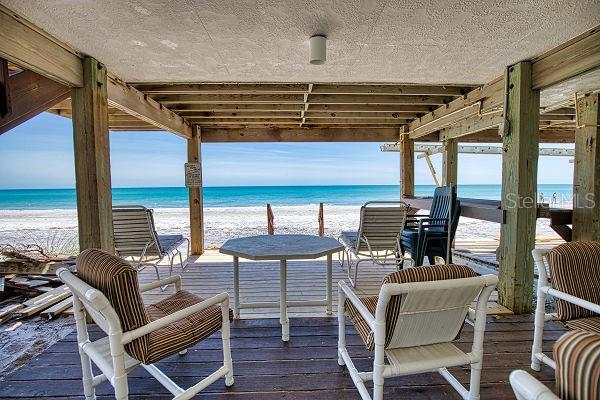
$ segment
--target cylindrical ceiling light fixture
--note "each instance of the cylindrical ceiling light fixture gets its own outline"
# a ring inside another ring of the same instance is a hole
[[[310,64],[320,65],[324,64],[326,60],[326,37],[321,35],[311,36],[309,43],[310,49]]]

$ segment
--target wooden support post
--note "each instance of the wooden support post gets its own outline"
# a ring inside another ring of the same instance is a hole
[[[72,93],[73,125],[78,222],[80,251],[89,248],[100,248],[112,253],[114,249],[113,236],[111,181],[108,121],[107,82],[107,72],[106,67],[90,56],[83,59],[83,87],[73,89]]]
[[[8,62],[6,59],[0,58],[0,118],[3,118],[8,115],[11,111],[11,100],[9,84],[9,79]]]
[[[191,255],[201,255],[204,251],[204,229],[203,206],[203,200],[202,185],[198,187],[189,187],[190,229]],[[201,128],[194,124],[192,131],[192,137],[187,141],[188,163],[199,163],[200,167],[200,176],[201,174]]]
[[[268,235],[274,235],[274,215],[270,204],[267,204],[266,208],[267,220],[267,231]]]
[[[414,196],[414,140],[409,139],[407,134],[401,134],[400,143],[400,168],[401,180],[400,184],[401,194],[401,199],[405,196]]]
[[[537,174],[539,138],[539,90],[532,90],[531,62],[521,62],[508,69],[508,89],[505,113],[507,117],[508,128],[503,138],[502,191],[502,202],[503,222],[501,228],[501,244],[499,280],[499,302],[517,314],[530,313],[532,309],[534,266],[531,252],[535,245],[537,209]]]
[[[319,226],[318,232],[319,236],[324,236],[325,234],[324,209],[323,203],[320,203],[319,206],[318,220]]]
[[[577,99],[577,117],[578,125],[575,136],[575,150],[573,218],[573,240],[600,240],[600,127],[599,93],[596,93]]]
[[[458,141],[455,139],[450,139],[444,142],[445,151],[443,152],[442,173],[442,185],[447,186],[457,186],[457,177],[458,169],[457,165],[458,153]]]

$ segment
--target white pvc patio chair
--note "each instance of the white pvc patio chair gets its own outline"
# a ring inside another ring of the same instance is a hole
[[[84,392],[86,400],[95,399],[95,387],[107,379],[114,388],[116,398],[120,400],[128,398],[127,374],[140,365],[162,384],[177,399],[188,399],[225,375],[225,385],[230,386],[234,383],[230,344],[230,321],[232,314],[229,308],[229,298],[226,292],[205,300],[181,289],[181,279],[178,275],[139,287],[137,272],[129,263],[115,256],[96,249],[88,249],[77,257],[77,276],[65,268],[58,269],[57,274],[72,292],[77,330],[77,338],[82,367]],[[160,371],[154,364],[165,358],[178,353],[182,355],[191,347],[219,330],[222,338],[224,362],[219,369],[190,388],[184,390]],[[147,306],[143,304],[141,293],[168,284],[175,284],[176,293],[155,304]],[[93,342],[89,338],[86,321],[86,314],[108,335]],[[93,376],[91,361],[97,366],[101,373]]]
[[[347,264],[348,279],[354,288],[357,283],[359,264],[364,261],[369,261],[380,266],[393,265],[399,270],[405,259],[400,244],[401,235],[405,225],[408,208],[406,203],[398,201],[369,201],[362,206],[360,212],[360,221],[358,231],[343,231],[338,239],[345,247],[339,260],[343,268],[345,260]],[[354,276],[351,275],[354,266]]]
[[[339,294],[338,317],[339,325],[338,364],[347,366],[350,375],[362,398],[366,400],[372,398],[365,385],[365,381],[373,381],[373,400],[383,400],[384,379],[393,377],[435,371],[439,372],[464,399],[478,399],[483,355],[483,339],[486,321],[487,302],[499,279],[494,275],[477,276],[475,272],[466,266],[449,264],[450,265],[409,268],[390,274],[383,282],[379,295],[359,298],[354,293],[343,281],[339,281]],[[358,372],[346,348],[345,327],[345,316],[346,312],[369,350],[374,351],[373,371]],[[461,331],[466,317],[467,322],[474,326],[474,334],[471,352],[465,353],[452,343]],[[468,391],[446,368],[469,364],[472,369]],[[469,307],[474,299],[478,299],[476,309]]]
[[[509,379],[517,400],[595,400],[600,398],[600,335],[579,330],[573,330],[561,336],[553,346],[553,354],[556,361],[555,384],[557,396],[552,390],[526,371],[518,370],[511,372]]]
[[[556,365],[552,358],[544,354],[542,349],[544,326],[546,321],[559,320],[569,329],[579,329],[592,332],[600,333],[600,242],[586,242],[581,241],[561,244],[553,249],[534,249],[532,252],[538,272],[537,301],[535,315],[535,327],[532,351],[531,369],[540,371],[542,362],[556,370]],[[548,294],[553,296],[557,313],[546,313],[546,302]]]
[[[157,279],[160,279],[158,264],[167,256],[170,266],[169,277],[172,273],[174,260],[178,254],[182,269],[185,269],[190,253],[190,244],[188,239],[181,235],[157,235],[153,215],[153,210],[138,205],[130,206],[116,206],[112,208],[115,251],[118,256],[124,258],[130,257],[139,271],[146,266],[151,266],[156,270]],[[179,247],[187,242],[187,254],[184,261]]]

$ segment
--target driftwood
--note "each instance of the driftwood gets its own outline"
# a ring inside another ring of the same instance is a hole
[[[4,244],[0,246],[0,274],[46,275],[53,275],[59,267],[63,266],[63,263],[69,259],[66,257],[62,257],[52,256],[46,253],[43,248],[37,245],[12,245]]]

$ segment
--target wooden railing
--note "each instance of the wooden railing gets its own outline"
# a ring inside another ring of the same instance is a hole
[[[273,235],[275,230],[274,223],[274,215],[270,204],[266,204],[267,224],[267,232],[269,235]],[[318,236],[324,236],[325,232],[324,214],[324,210],[323,203],[319,203],[318,220],[318,225],[319,223],[318,232]]]

